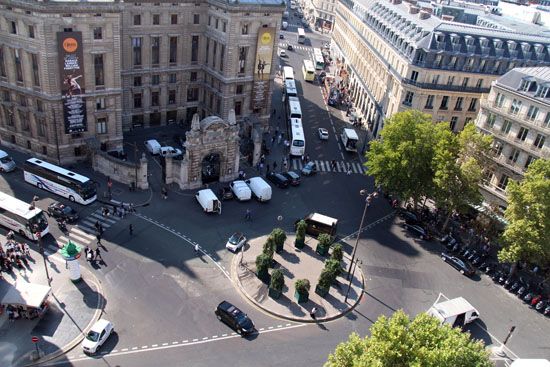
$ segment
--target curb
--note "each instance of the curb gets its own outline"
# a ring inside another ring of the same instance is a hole
[[[98,302],[96,310],[90,321],[87,326],[83,329],[79,336],[74,339],[70,342],[57,351],[44,356],[34,361],[29,364],[24,364],[23,367],[29,367],[38,366],[42,364],[53,360],[67,353],[73,349],[84,339],[85,335],[91,328],[94,323],[100,318],[103,313],[103,309],[104,305],[102,299],[104,298],[103,294],[103,290],[99,281],[93,272],[86,268],[84,268],[92,277],[97,288],[97,293],[101,296]]]
[[[238,265],[237,260],[240,256],[234,256],[231,266],[231,276],[235,279],[234,283],[238,286],[238,291],[250,302],[255,306],[264,312],[270,315],[278,318],[301,323],[311,323],[328,322],[344,316],[351,311],[355,309],[364,295],[365,279],[363,272],[361,268],[358,269],[361,277],[361,292],[355,303],[350,306],[339,314],[333,316],[322,318],[319,317],[314,320],[312,319],[304,319],[286,316],[273,311],[265,307],[249,296],[247,292],[244,290],[237,274],[237,267]],[[240,255],[241,261],[244,255],[241,250]]]

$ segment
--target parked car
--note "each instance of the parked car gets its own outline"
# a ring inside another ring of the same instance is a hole
[[[288,179],[286,177],[279,173],[273,172],[271,172],[267,175],[267,179],[280,188],[286,188],[288,187],[290,183]]]
[[[419,225],[408,224],[406,223],[405,222],[404,227],[410,232],[411,232],[419,237],[420,239],[424,240],[428,240],[431,238],[430,237],[428,233],[424,228]]]
[[[99,348],[103,345],[108,338],[113,332],[114,328],[113,324],[109,321],[104,319],[100,319],[94,324],[90,330],[86,335],[82,343],[82,347],[84,352],[88,354],[93,354],[97,352]]]
[[[289,51],[293,51],[293,47],[290,43],[289,45],[288,43],[287,48]]]
[[[414,213],[407,210],[403,210],[399,212],[399,216],[403,219],[404,219],[407,224],[416,225],[414,224],[419,224],[418,216]]]
[[[301,172],[303,175],[308,176],[312,175],[317,173],[317,168],[315,163],[313,162],[309,162],[302,168]]]
[[[149,153],[153,155],[156,155],[160,153],[161,146],[159,142],[158,141],[154,139],[150,139],[145,142],[145,146]]]
[[[279,39],[284,39],[284,34],[281,33],[279,36]]]
[[[235,330],[238,334],[245,335],[252,333],[255,329],[254,323],[252,321],[246,314],[236,307],[230,303],[226,301],[222,301],[215,310],[215,313],[218,319],[218,320],[222,321]]]
[[[457,257],[446,253],[442,253],[441,256],[442,260],[450,265],[457,270],[462,274],[467,276],[471,276],[475,274],[475,269],[468,262]]]
[[[247,240],[246,236],[240,232],[235,232],[228,240],[226,244],[226,249],[227,249],[233,252],[237,252],[238,250],[244,246]]]
[[[301,185],[300,184],[301,180],[300,175],[299,175],[293,171],[288,171],[281,174],[289,180],[290,185],[295,186]]]
[[[327,129],[323,128],[319,128],[318,131],[318,135],[320,140],[328,140],[329,138],[329,134]]]
[[[183,158],[183,152],[178,148],[174,148],[170,146],[164,146],[160,148],[160,155],[163,157],[168,158],[166,157],[171,157],[175,159]]]
[[[279,56],[283,58],[287,57],[286,51],[283,49],[282,48],[279,52]]]
[[[48,206],[47,211],[48,215],[56,219],[61,219],[71,223],[76,221],[79,217],[77,211],[71,207],[62,203],[55,201]]]
[[[226,186],[225,186],[219,189],[219,196],[221,199],[222,200],[229,200],[233,199],[234,196],[232,191],[230,187]]]

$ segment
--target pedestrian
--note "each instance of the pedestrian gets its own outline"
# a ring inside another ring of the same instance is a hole
[[[276,136],[274,135],[271,140],[271,146],[273,146],[275,142],[276,138]]]
[[[161,189],[163,199],[165,199],[166,201],[168,193],[166,187],[163,187],[162,190]]]
[[[101,234],[98,232],[96,235],[96,241],[97,239],[96,243],[98,246],[102,246],[101,239]]]
[[[199,251],[199,245],[197,244],[196,243],[194,247],[195,253],[198,253]]]
[[[277,167],[277,162],[274,162],[273,165],[273,171],[276,171]]]
[[[259,167],[259,171],[260,175],[262,174],[264,166],[264,164],[260,162]]]
[[[251,219],[251,210],[249,209],[247,209],[245,215],[245,220],[250,221]]]
[[[90,250],[89,246],[86,246],[84,250],[86,260],[87,258],[88,260],[88,254],[90,251]]]
[[[316,320],[316,315],[317,311],[318,311],[316,307],[313,307],[310,312],[310,317],[315,320]]]
[[[130,224],[129,227],[129,232],[132,237],[133,234],[133,224]]]
[[[133,203],[130,203],[129,206],[129,212],[131,213],[135,213],[135,208]]]
[[[268,175],[270,171],[270,165],[271,164],[267,163],[266,168],[266,175]]]
[[[98,231],[101,236],[104,232],[104,228],[102,224],[100,223],[99,222]]]
[[[282,141],[282,133],[280,133],[277,138],[277,144],[280,145]]]
[[[277,114],[276,113],[276,109],[274,108],[272,112],[273,115]]]
[[[99,221],[96,221],[95,223],[95,227],[97,231],[100,231],[100,225]]]
[[[95,259],[96,261],[100,258],[103,261],[99,247],[97,247],[95,251],[94,261]]]
[[[352,171],[352,167],[350,163],[348,166],[347,175],[351,175]]]

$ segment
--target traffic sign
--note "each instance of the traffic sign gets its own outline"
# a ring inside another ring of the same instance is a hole
[[[32,336],[31,340],[32,340],[33,343],[37,343],[39,340],[40,339],[36,336]]]

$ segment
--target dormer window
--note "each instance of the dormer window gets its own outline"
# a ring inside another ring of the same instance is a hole
[[[471,36],[465,36],[465,41],[467,46],[471,46],[474,45],[474,38]]]
[[[534,45],[534,49],[537,54],[542,53],[544,51],[544,47],[543,45],[538,43]]]
[[[518,89],[519,91],[523,91],[525,92],[529,90],[531,83],[531,81],[527,79],[522,79],[520,85]]]
[[[439,42],[444,42],[445,36],[443,33],[436,33],[436,41]]]
[[[521,45],[523,53],[524,52],[529,52],[531,48],[531,45],[530,44],[526,42],[522,42]]]
[[[488,47],[489,41],[488,39],[484,37],[480,37],[479,39],[481,47]]]
[[[460,42],[460,36],[456,35],[457,34],[453,34],[449,37],[451,37],[451,42],[454,44],[459,44]]]
[[[501,49],[502,47],[502,41],[499,39],[494,39],[493,42],[494,48],[497,49]]]
[[[512,51],[515,50],[516,50],[517,43],[514,41],[509,40],[507,43],[508,45],[508,49]]]
[[[550,88],[550,84],[546,83],[547,84],[539,85],[535,94],[535,97],[544,98],[545,98],[548,96],[548,92]]]

